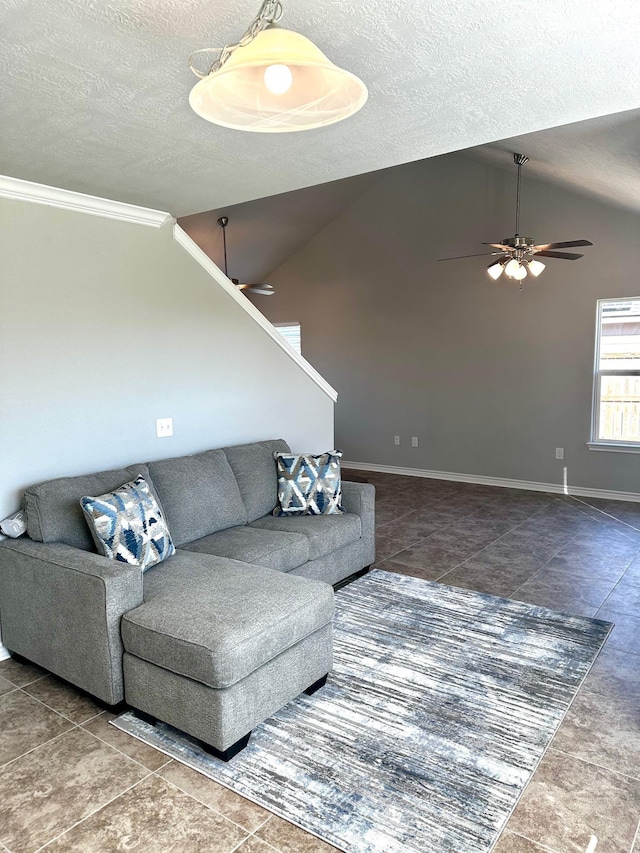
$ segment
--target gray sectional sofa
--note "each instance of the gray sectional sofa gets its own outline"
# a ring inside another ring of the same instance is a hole
[[[225,760],[246,744],[252,728],[303,691],[320,687],[332,665],[333,587],[370,566],[374,558],[374,487],[365,483],[343,482],[344,515],[275,517],[270,513],[277,502],[277,479],[273,451],[290,451],[284,440],[274,440],[236,446],[99,473],[50,481],[25,490],[28,537],[0,542],[0,620],[4,644],[15,654],[40,665],[113,707],[124,702],[149,720],[159,719],[191,734]],[[78,499],[110,492],[140,474],[144,476],[162,507],[177,553],[147,571],[97,554]]]

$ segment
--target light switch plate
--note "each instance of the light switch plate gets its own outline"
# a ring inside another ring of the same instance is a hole
[[[172,418],[160,418],[156,420],[156,433],[158,438],[165,437],[169,437],[173,435],[173,425]]]

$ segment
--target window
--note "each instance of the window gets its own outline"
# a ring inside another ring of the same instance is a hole
[[[599,300],[597,321],[592,442],[621,446],[636,445],[640,452],[640,297],[622,300]]]
[[[295,351],[301,354],[301,339],[300,322],[290,322],[288,323],[275,323],[274,326],[277,330],[287,341]]]

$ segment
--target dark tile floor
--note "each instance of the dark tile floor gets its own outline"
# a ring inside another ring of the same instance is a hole
[[[588,501],[543,494],[366,472],[361,474],[377,486],[378,567],[616,622],[615,627],[499,841],[494,853],[640,853],[640,684],[640,504]],[[109,714],[43,670],[0,661],[0,852],[31,853],[40,849],[97,853],[135,849],[148,853],[233,853],[327,853],[335,849],[108,725]]]
[[[482,486],[360,472],[377,487],[377,565],[381,568],[614,622],[614,629],[496,846],[495,853],[629,853],[640,850],[640,504],[599,501]]]

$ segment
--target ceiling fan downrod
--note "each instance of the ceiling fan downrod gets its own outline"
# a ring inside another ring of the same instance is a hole
[[[267,283],[242,283],[236,278],[231,277],[230,280],[240,291],[248,291],[262,295],[273,295],[275,292],[273,286]],[[227,256],[226,229],[229,221],[228,217],[223,215],[217,219],[218,225],[222,228],[223,238],[224,272],[228,279],[229,277],[228,273]]]
[[[517,166],[517,189],[516,208],[515,231],[515,237],[519,237],[520,204],[521,192],[521,167],[529,161],[529,159],[526,155],[514,153],[514,162]]]
[[[218,217],[217,223],[221,226],[223,233],[223,242],[224,264],[224,271],[226,276],[228,277],[227,260],[226,232],[226,227],[228,223],[228,217],[224,216]]]

